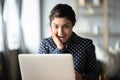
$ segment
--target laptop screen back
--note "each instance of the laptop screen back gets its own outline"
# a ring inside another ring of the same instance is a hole
[[[75,80],[74,68],[73,63],[73,59],[71,54],[19,54],[18,59],[19,57],[20,71],[21,69],[22,80]]]

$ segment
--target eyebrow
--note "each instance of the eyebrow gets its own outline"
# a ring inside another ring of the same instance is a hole
[[[61,26],[64,26],[68,24],[70,24],[70,23],[66,23]],[[58,24],[54,23],[53,24],[58,26]]]

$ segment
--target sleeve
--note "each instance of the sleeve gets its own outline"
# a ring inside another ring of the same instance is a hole
[[[53,52],[54,53],[68,53],[65,46],[67,45],[64,45],[64,49],[62,50],[61,50],[56,47],[55,51],[54,49]]]
[[[40,44],[40,46],[38,52],[38,53],[42,54],[49,53],[62,53],[66,50],[65,49],[61,50],[56,47],[54,50],[52,46],[50,47],[49,47],[51,43],[48,43],[50,42],[46,39],[43,39]]]
[[[50,52],[49,51],[49,49],[47,45],[47,40],[45,39],[43,39],[40,44],[39,50],[38,53],[43,54]]]
[[[50,53],[63,53],[63,50],[61,50],[57,48],[55,49]]]
[[[66,50],[66,48],[65,48],[62,50],[61,50],[57,48],[52,52],[55,53],[67,53]]]
[[[98,80],[98,74],[97,67],[96,58],[95,51],[95,47],[92,42],[92,40],[88,45],[86,53],[87,53],[87,65],[86,63],[87,67],[87,71],[85,75],[84,73],[83,76],[84,80]]]

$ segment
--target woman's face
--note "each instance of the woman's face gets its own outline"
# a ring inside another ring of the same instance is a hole
[[[51,27],[52,31],[59,39],[61,41],[64,43],[66,43],[70,38],[72,34],[72,32],[73,26],[71,21],[64,17],[62,18],[54,18],[51,22]]]

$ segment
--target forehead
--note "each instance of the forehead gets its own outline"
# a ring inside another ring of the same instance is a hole
[[[60,24],[67,24],[65,23],[69,24],[67,23],[71,24],[70,23],[72,24],[72,22],[68,19],[64,17],[60,18],[55,17],[52,21],[51,23]]]

